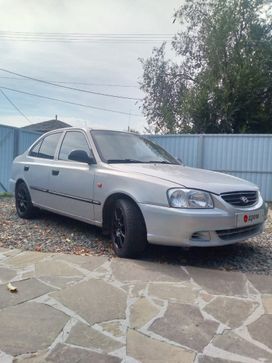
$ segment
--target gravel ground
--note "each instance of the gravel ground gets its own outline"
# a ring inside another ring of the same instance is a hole
[[[105,255],[109,257],[115,257],[109,239],[103,236],[100,229],[68,218],[45,212],[42,212],[35,220],[25,220],[18,218],[15,210],[13,198],[0,198],[0,247],[16,248],[46,252],[62,252],[70,254],[87,255]],[[266,224],[266,232],[243,243],[240,243],[230,246],[214,248],[180,248],[156,246],[152,245],[147,250],[144,257],[145,260],[154,261],[173,264],[197,266],[229,270],[237,270],[245,272],[252,272],[260,274],[268,274],[272,275],[272,216],[270,211],[270,216]]]

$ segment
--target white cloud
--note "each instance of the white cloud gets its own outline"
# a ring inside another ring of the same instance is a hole
[[[82,0],[45,0],[41,1],[33,0],[0,0],[0,22],[2,31],[39,32],[132,33],[173,33],[178,29],[172,23],[173,10],[179,7],[180,1],[174,0],[147,0],[102,0],[98,1]],[[142,72],[138,57],[146,58],[150,55],[154,44],[122,44],[62,43],[18,42],[7,42],[0,39],[0,48],[1,56],[0,67],[27,74],[37,78],[64,81],[72,81],[114,84],[136,84]],[[56,114],[64,121],[79,120],[102,127],[123,129],[129,126],[142,131],[145,124],[144,117],[132,117],[77,107],[40,99],[5,91],[8,95],[32,121],[51,119]],[[108,108],[139,114],[139,106],[134,102],[90,95],[55,88],[28,81],[17,81],[0,78],[0,85],[59,98],[66,99],[99,107]],[[20,126],[27,123],[7,102],[4,98],[0,96],[0,122]],[[87,86],[91,90],[135,97],[142,97],[140,90],[133,88],[122,88]],[[0,71],[0,76],[8,75]]]

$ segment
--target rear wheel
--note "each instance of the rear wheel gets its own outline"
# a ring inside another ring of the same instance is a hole
[[[26,185],[23,181],[16,187],[15,196],[15,200],[17,213],[21,219],[22,218],[29,219],[34,217],[36,210],[32,203],[30,194]]]
[[[126,199],[118,199],[115,204],[112,216],[111,231],[111,236],[115,253],[120,257],[136,257],[142,254],[145,249],[147,244],[146,237],[146,229],[143,217],[140,211],[135,203],[130,200]]]

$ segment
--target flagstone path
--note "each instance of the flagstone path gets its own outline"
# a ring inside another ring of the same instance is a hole
[[[144,363],[183,363],[272,362],[272,276],[255,275],[200,268],[175,266],[151,262],[92,256],[81,256],[20,251],[0,248],[0,362],[7,363],[13,362],[36,363],[45,362]],[[11,293],[7,288],[8,281],[18,288],[16,293]]]

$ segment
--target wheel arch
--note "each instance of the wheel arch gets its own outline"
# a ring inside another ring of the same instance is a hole
[[[127,194],[121,192],[117,192],[108,196],[104,203],[103,207],[102,216],[102,225],[103,233],[105,234],[109,234],[110,232],[111,220],[113,209],[113,207],[116,201],[120,199],[126,199],[131,201],[137,208],[142,217],[145,226],[146,228],[146,225],[144,217],[140,208],[138,204],[132,197]]]

